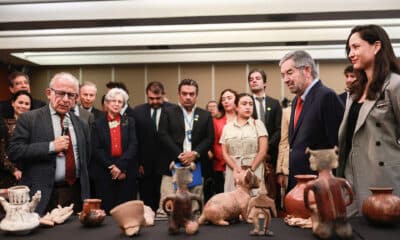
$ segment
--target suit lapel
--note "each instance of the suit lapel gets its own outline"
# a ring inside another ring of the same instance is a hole
[[[359,130],[366,120],[367,117],[372,109],[375,105],[378,100],[384,92],[385,89],[389,83],[388,78],[385,81],[384,86],[383,84],[382,89],[375,100],[365,100],[361,107],[357,120],[356,126],[354,132],[355,133]]]
[[[43,130],[45,134],[45,136],[50,136],[48,137],[52,140],[55,138],[54,133],[54,127],[52,121],[51,113],[48,105],[46,105],[46,106],[43,110],[45,114],[42,114],[44,119],[43,118],[43,123],[45,123]],[[50,126],[52,127],[47,127]]]
[[[183,132],[185,136],[185,122],[182,110],[180,106],[176,106],[175,110],[177,118],[178,124],[180,126],[182,131],[183,131]],[[170,120],[174,121],[174,119],[172,119]]]
[[[269,118],[270,111],[268,109],[272,108],[271,107],[269,104],[270,101],[268,101],[267,95],[265,98],[265,110],[264,108],[265,115],[264,120],[265,118],[265,126],[267,126]]]

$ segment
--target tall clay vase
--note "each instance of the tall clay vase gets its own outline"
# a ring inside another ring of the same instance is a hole
[[[130,236],[137,235],[140,230],[140,226],[145,224],[144,211],[144,203],[139,200],[133,200],[121,204],[111,209],[110,213],[119,226],[126,236]]]
[[[286,213],[295,217],[304,218],[309,218],[310,216],[310,211],[305,207],[304,200],[304,190],[306,183],[317,178],[317,176],[315,175],[295,175],[297,182],[296,186],[285,196],[285,203]],[[309,198],[309,199],[311,203],[315,202],[314,197],[312,193],[310,193]]]
[[[106,215],[104,211],[100,208],[102,200],[100,199],[85,199],[83,205],[83,209],[81,213],[79,215],[79,219],[81,223],[85,226],[90,227],[98,226],[102,223],[105,218]]]
[[[371,187],[369,188],[372,193],[372,195],[365,199],[362,206],[362,213],[371,223],[381,225],[394,225],[400,223],[400,197],[392,194],[393,188],[379,188]]]

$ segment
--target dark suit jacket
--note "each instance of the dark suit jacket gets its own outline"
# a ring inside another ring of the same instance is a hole
[[[93,114],[94,118],[94,120],[98,119],[99,118],[104,115],[105,115],[105,112],[99,110],[93,107],[92,108],[90,112]]]
[[[275,168],[276,166],[277,159],[278,153],[278,148],[281,136],[281,129],[282,109],[280,105],[279,101],[273,98],[266,96],[265,99],[265,122],[266,128],[268,132],[268,153],[271,157],[271,162]],[[255,104],[254,103],[253,114],[253,118],[258,119],[257,112]]]
[[[295,130],[293,126],[296,105],[298,97],[294,98],[292,105],[291,117],[289,127],[289,143],[290,147],[289,156],[289,184],[288,188],[291,189],[296,183],[293,175],[302,174],[313,174],[317,173],[310,169],[309,162],[309,156],[305,154],[306,147],[313,149],[319,149],[332,148],[338,144],[338,130],[343,116],[344,110],[343,105],[334,91],[326,87],[320,81],[312,87],[305,100],[302,111],[300,115]]]
[[[136,132],[138,140],[138,155],[139,165],[144,166],[144,172],[146,176],[154,174],[168,174],[168,162],[165,155],[165,148],[161,143],[159,139],[157,130],[151,118],[151,109],[150,105],[146,103],[135,107],[133,110],[133,115],[135,119],[136,127]],[[160,119],[161,121],[161,115],[165,114],[165,109],[169,107],[174,106],[166,101],[161,108],[161,112]]]
[[[79,118],[86,122],[89,126],[89,130],[90,129],[94,122],[94,117],[92,113],[84,109],[80,106],[78,107],[79,111]]]
[[[346,91],[344,92],[339,95],[338,95],[342,102],[345,107],[346,105],[346,103],[348,94]]]
[[[1,115],[5,118],[14,118],[14,110],[11,104],[11,98],[10,100],[2,101],[0,103],[0,115]],[[32,99],[31,108],[31,110],[40,108],[46,105],[46,103],[42,101],[36,99]]]
[[[183,144],[185,136],[185,125],[182,110],[177,104],[165,110],[165,114],[161,115],[159,126],[159,133],[160,139],[167,149],[168,153],[167,158],[168,164],[172,161],[179,161],[177,158],[179,154],[183,152]],[[192,150],[198,152],[200,155],[200,159],[196,160],[201,162],[202,166],[202,173],[203,177],[208,177],[212,172],[212,164],[208,157],[208,152],[211,148],[214,141],[214,133],[212,117],[209,112],[199,108],[195,108],[194,117],[198,119],[193,121],[192,138]]]
[[[92,130],[92,158],[90,166],[90,174],[92,179],[107,179],[111,178],[108,167],[113,164],[114,164],[123,172],[127,173],[127,178],[132,179],[136,178],[137,174],[137,163],[135,159],[137,148],[137,143],[135,129],[135,119],[125,116],[121,117],[121,129],[122,157],[111,157],[111,141],[110,130],[106,114],[105,114],[100,118],[95,120]]]
[[[22,163],[23,173],[21,183],[28,186],[31,190],[30,194],[32,195],[38,190],[42,190],[42,197],[36,209],[39,214],[44,214],[47,207],[54,184],[54,180],[56,165],[56,153],[49,153],[49,143],[54,140],[54,134],[49,105],[43,107],[23,114],[19,117],[9,148],[9,156],[11,160]],[[77,140],[78,150],[80,163],[80,173],[81,195],[82,199],[89,198],[90,195],[88,174],[87,167],[87,163],[90,157],[89,142],[89,131],[88,126],[70,111],[70,116]]]

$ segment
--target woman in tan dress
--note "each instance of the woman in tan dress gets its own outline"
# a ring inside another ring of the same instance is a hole
[[[264,174],[264,167],[262,163],[266,156],[268,144],[268,134],[264,124],[259,120],[252,119],[253,106],[254,102],[250,94],[245,93],[241,93],[235,100],[237,116],[235,120],[226,124],[224,128],[220,141],[222,145],[222,153],[227,165],[224,188],[224,192],[228,192],[235,189],[233,172],[239,172],[249,167],[262,181]]]

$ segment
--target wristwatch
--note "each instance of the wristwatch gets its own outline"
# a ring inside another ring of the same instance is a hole
[[[198,159],[200,158],[200,155],[197,151],[193,151],[194,155],[195,153],[196,159]]]

